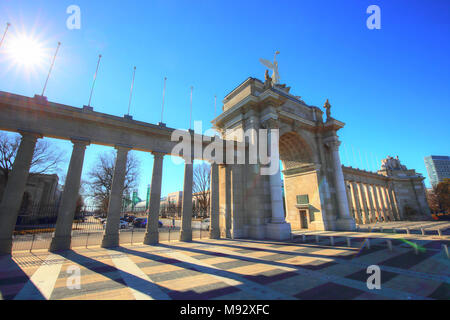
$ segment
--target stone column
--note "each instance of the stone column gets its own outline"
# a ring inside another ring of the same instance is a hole
[[[378,200],[378,197],[376,185],[372,185],[372,189],[373,197],[376,209],[378,222],[381,222],[382,212],[380,206],[380,204]]]
[[[231,169],[231,165],[226,165],[225,168],[225,237],[227,238],[231,238],[231,222],[232,224],[231,218],[232,198]]]
[[[79,191],[82,171],[86,148],[90,143],[89,141],[72,139],[73,148],[65,183],[57,218],[55,233],[54,234],[51,242],[49,251],[54,252],[56,251],[69,250],[70,248],[72,227],[76,208],[76,204],[79,197]]]
[[[193,209],[192,202],[193,175],[193,174],[193,160],[185,162],[184,185],[182,199],[182,216],[180,237],[180,241],[192,241],[192,227],[191,229],[192,222],[192,218],[193,214],[192,209]]]
[[[20,132],[22,136],[19,148],[18,148],[12,169],[5,189],[0,207],[0,254],[10,254],[12,249],[12,238],[14,230],[26,185],[37,139],[43,137],[39,134],[26,132]]]
[[[120,216],[122,207],[124,184],[126,172],[127,158],[128,153],[131,149],[130,147],[122,146],[116,146],[117,153],[112,184],[109,202],[107,219],[106,223],[106,227],[101,246],[104,248],[115,247],[119,246],[119,230]]]
[[[394,216],[391,202],[387,194],[387,188],[385,187],[382,188],[383,195],[387,208],[388,213],[391,221],[395,221],[395,217]]]
[[[360,183],[359,182],[358,187],[361,199],[362,206],[363,212],[363,223],[366,224],[370,222],[369,215],[369,210],[366,197],[365,195],[364,184]]]
[[[154,161],[153,166],[151,186],[150,193],[150,199],[149,210],[147,220],[146,232],[143,243],[148,245],[155,244],[159,243],[159,232],[158,227],[161,194],[162,180],[163,160],[164,154],[157,152],[151,152],[154,156]]]
[[[267,141],[269,150],[268,154],[270,155],[271,163],[269,166],[275,162],[277,168],[275,172],[269,176],[271,204],[271,209],[272,213],[271,222],[267,224],[266,231],[267,238],[275,240],[286,240],[291,238],[291,226],[285,220],[285,215],[283,203],[282,192],[281,173],[279,164],[280,160],[279,155],[279,135],[278,122],[274,119],[269,119],[264,125],[268,130],[268,137]],[[276,139],[274,146],[272,146],[272,142]]]
[[[211,165],[210,191],[210,239],[220,239],[219,214],[219,179],[218,164],[214,162]]]
[[[395,216],[398,221],[400,221],[402,220],[400,216],[397,202],[395,196],[393,188],[391,184],[389,184],[388,190],[388,194],[391,201],[394,213]]]
[[[338,206],[338,218],[336,221],[336,226],[338,230],[355,230],[356,228],[355,221],[350,215],[346,193],[343,174],[342,169],[339,153],[339,147],[341,143],[336,135],[328,138],[324,139],[325,145],[329,148],[331,153],[332,165],[334,176],[334,185],[336,193],[336,198]]]
[[[362,214],[361,211],[361,207],[359,197],[358,188],[356,182],[351,182],[351,188],[353,199],[353,201],[355,205],[355,217],[356,223],[361,224],[362,224],[362,220],[361,218]]]
[[[380,208],[385,222],[386,220],[387,222],[387,213],[386,206],[384,202],[381,190],[381,186],[377,186],[376,189],[377,187],[378,196],[380,204]]]
[[[351,193],[351,187],[349,183],[347,184],[346,185],[346,191],[348,202],[349,211],[350,213],[353,217],[355,220],[355,209],[353,205]]]
[[[375,222],[376,220],[376,210],[373,201],[372,194],[371,185],[366,185],[367,195],[367,197],[370,209],[370,222]]]

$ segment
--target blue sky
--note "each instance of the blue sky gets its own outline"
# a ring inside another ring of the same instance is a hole
[[[347,124],[339,133],[342,142],[341,159],[345,165],[374,170],[386,155],[399,156],[403,164],[427,176],[423,158],[429,154],[449,155],[450,81],[450,0],[400,1],[365,0],[351,1],[171,1],[40,1],[0,0],[0,29],[2,34],[7,21],[13,23],[0,51],[0,90],[30,96],[41,92],[50,62],[50,57],[32,74],[13,64],[4,53],[8,45],[8,37],[20,32],[35,35],[51,53],[59,40],[62,44],[45,95],[52,101],[79,107],[87,104],[98,55],[103,55],[92,104],[96,111],[123,116],[127,111],[133,65],[137,67],[134,93],[131,113],[135,119],[152,123],[160,122],[163,76],[168,76],[164,121],[171,128],[187,128],[189,124],[189,86],[194,85],[193,119],[202,121],[205,130],[214,116],[214,95],[218,96],[218,110],[224,96],[249,76],[263,79],[265,68],[257,61],[261,57],[271,60],[276,49],[282,53],[278,56],[281,81],[292,87],[291,92],[302,97],[306,103],[322,107],[326,99],[330,99],[333,116]],[[165,159],[162,195],[182,189],[183,166],[177,166]],[[152,155],[136,152],[142,165],[139,193],[144,198],[146,186],[151,181]],[[381,9],[381,30],[370,30],[366,27],[367,7],[376,3]],[[81,30],[68,30],[66,8],[73,3],[81,8]],[[97,153],[109,148],[91,145],[87,150],[83,175],[93,166]],[[68,141],[56,142],[70,154],[71,145]]]

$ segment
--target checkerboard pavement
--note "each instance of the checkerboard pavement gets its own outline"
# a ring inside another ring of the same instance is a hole
[[[441,249],[442,244],[449,244],[450,237],[378,234],[361,233],[323,233],[318,242],[310,233],[305,242],[298,235],[288,242],[225,239],[162,243],[155,246],[137,245],[108,249],[93,247],[53,254],[47,252],[21,253],[0,257],[0,289],[3,299],[44,299],[56,300],[74,299],[79,300],[90,299],[146,299],[169,300],[174,299],[193,300],[216,299],[242,300],[341,299],[450,299],[450,261]],[[367,288],[367,268],[371,265],[378,265],[381,269],[381,290],[371,290]],[[80,289],[67,287],[73,279],[74,266],[80,270]],[[417,243],[421,248],[418,255],[404,238]],[[386,239],[392,239],[393,251],[387,248]],[[370,248],[364,246],[367,235],[371,237]],[[352,237],[352,247],[347,247],[346,236]],[[328,235],[335,235],[334,246],[329,243]]]

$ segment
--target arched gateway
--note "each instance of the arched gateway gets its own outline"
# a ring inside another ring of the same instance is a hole
[[[307,105],[301,98],[289,94],[290,88],[283,85],[273,84],[269,79],[264,83],[254,78],[248,78],[225,97],[222,114],[212,121],[215,127],[225,140],[233,139],[237,131],[246,132],[250,129],[279,129],[279,160],[281,160],[285,194],[285,204],[280,203],[282,190],[280,171],[273,175],[261,175],[258,165],[226,165],[220,167],[220,228],[222,236],[255,238],[286,239],[290,236],[290,231],[305,228],[313,230],[355,230],[355,223],[349,212],[345,185],[338,151],[340,143],[336,132],[343,127],[344,123],[330,117],[328,100],[326,105],[328,117],[323,121],[323,113],[319,108]],[[247,141],[253,137],[247,137]]]

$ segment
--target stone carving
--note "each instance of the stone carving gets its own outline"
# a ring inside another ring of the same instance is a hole
[[[331,110],[330,112],[331,106],[328,99],[327,99],[324,105],[324,107],[326,110],[326,115],[327,117],[326,121],[330,120],[331,118],[332,120],[331,115]]]
[[[398,156],[396,156],[396,158],[389,156],[387,158],[382,160],[381,163],[381,169],[390,170],[407,170],[406,166],[402,165],[401,164]]]
[[[269,69],[273,71],[272,78],[272,83],[275,84],[279,84],[280,82],[280,77],[278,71],[278,63],[276,60],[276,56],[281,52],[277,51],[276,52],[274,56],[274,62],[272,63],[269,61],[265,59],[260,58],[260,62]],[[266,73],[267,75],[267,70]]]

